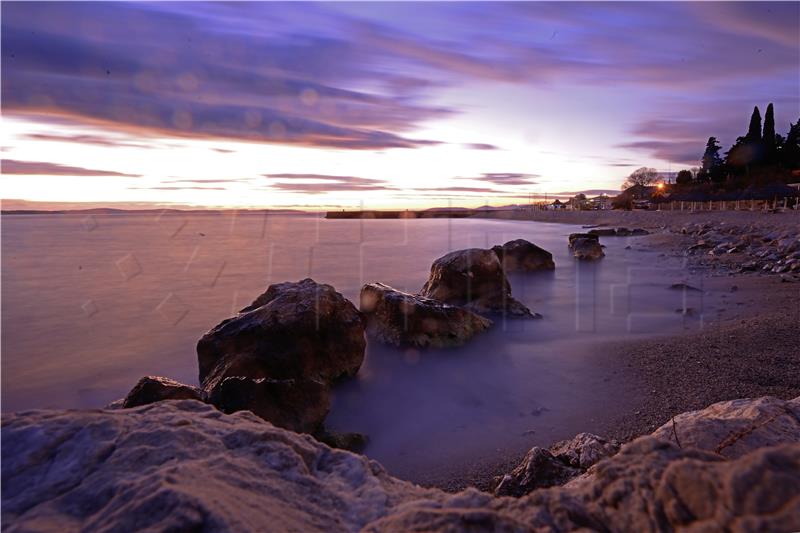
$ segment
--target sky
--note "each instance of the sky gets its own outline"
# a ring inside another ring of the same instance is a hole
[[[745,132],[753,106],[775,105],[776,129],[783,135],[800,116],[800,2],[543,3],[525,2],[356,3],[2,2],[2,195],[4,208],[28,202],[122,206],[194,206],[248,208],[411,208],[515,204],[544,195],[614,192],[637,167],[650,166],[666,173],[697,166],[707,138],[714,134],[725,147]]]

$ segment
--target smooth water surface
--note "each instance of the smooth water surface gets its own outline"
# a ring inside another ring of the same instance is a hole
[[[362,283],[378,280],[411,293],[422,288],[433,260],[451,250],[468,247],[486,247],[525,237],[554,253],[556,271],[510,277],[514,296],[542,315],[544,319],[498,321],[493,329],[461,349],[422,352],[396,349],[369,342],[366,361],[356,379],[337,388],[328,422],[334,429],[364,432],[371,438],[367,454],[383,463],[391,472],[411,478],[444,462],[472,461],[493,452],[523,449],[590,429],[596,421],[627,409],[625,376],[603,364],[602,341],[699,327],[708,308],[702,293],[669,290],[670,283],[685,280],[680,265],[643,248],[637,238],[603,238],[608,257],[595,264],[576,263],[567,251],[567,234],[581,229],[570,225],[474,219],[375,220],[327,220],[316,217],[227,214],[30,215],[2,217],[2,410],[99,407],[123,396],[142,375],[162,375],[197,384],[195,343],[205,331],[252,301],[271,283],[310,277],[332,285],[355,303]],[[696,309],[692,318],[675,312],[684,306]]]

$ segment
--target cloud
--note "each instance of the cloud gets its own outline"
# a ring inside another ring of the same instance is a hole
[[[176,6],[111,3],[100,6],[73,4],[39,4],[2,5],[3,97],[4,113],[34,115],[43,121],[53,118],[141,135],[166,135],[174,137],[226,139],[351,149],[411,148],[439,144],[436,140],[405,137],[402,132],[417,128],[421,122],[451,114],[451,109],[423,104],[399,92],[352,89],[344,85],[373,85],[381,72],[364,68],[375,61],[365,49],[346,39],[311,34],[277,35],[255,28],[249,19],[256,8],[264,21],[278,8],[255,6],[227,7],[223,19],[215,5]],[[301,11],[280,7],[301,17]]]
[[[224,187],[210,187],[188,186],[154,186],[150,187],[127,187],[127,189],[134,190],[167,190],[171,191],[188,190],[215,190],[219,191],[224,190],[228,190]]]
[[[330,192],[356,192],[389,190],[394,191],[398,188],[382,180],[351,176],[346,176],[314,174],[281,173],[283,174],[265,174],[264,176],[270,179],[269,190],[309,194],[320,194]]]
[[[98,176],[139,178],[141,175],[130,174],[104,170],[89,169],[81,167],[70,166],[47,162],[21,161],[15,160],[3,159],[1,166],[3,174],[12,175],[41,175],[64,176],[82,176],[93,177]]]
[[[83,144],[88,144],[106,147],[131,147],[149,149],[158,147],[158,144],[150,143],[135,142],[126,140],[116,139],[112,137],[88,134],[55,134],[34,133],[30,134],[25,134],[23,138],[37,141],[60,142],[65,142]]]
[[[206,184],[215,184],[238,183],[247,183],[253,180],[246,178],[232,178],[230,179],[174,179],[165,181],[165,183],[177,183]]]
[[[515,173],[484,173],[479,176],[475,177],[460,178],[463,179],[468,179],[478,181],[486,182],[498,185],[506,185],[510,186],[515,185],[533,185],[537,183],[533,180],[540,176],[537,174]]]
[[[499,150],[502,149],[495,145],[486,143],[466,143],[462,145],[466,148],[476,150]]]

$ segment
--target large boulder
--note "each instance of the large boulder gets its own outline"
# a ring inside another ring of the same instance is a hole
[[[534,317],[530,310],[511,296],[511,288],[496,253],[491,250],[473,248],[455,251],[437,259],[432,265],[429,278],[421,290],[422,296],[454,305],[469,307],[479,313],[498,312],[521,317]]]
[[[497,254],[503,268],[507,272],[529,272],[543,270],[551,270],[555,269],[555,264],[551,253],[528,241],[523,239],[517,239],[495,246],[491,249]]]
[[[329,285],[319,284],[309,278],[301,281],[275,284],[237,315],[222,322],[203,336],[197,344],[200,381],[206,391],[210,392],[227,377],[241,376],[256,379],[264,378],[280,380],[291,379],[313,379],[327,384],[356,374],[363,361],[366,343],[364,321],[356,307]]]
[[[537,490],[520,498],[499,498],[471,489],[455,494],[424,488],[390,477],[374,460],[330,448],[308,437],[277,428],[244,411],[228,416],[198,401],[184,400],[113,411],[35,411],[2,415],[2,520],[5,531],[185,531],[360,531],[371,532],[422,531],[675,531],[800,531],[800,443],[764,447],[731,459],[709,451],[690,448],[647,435],[622,448],[619,453],[594,465],[582,483]]]
[[[328,387],[319,381],[304,379],[273,380],[264,378],[256,379],[241,377],[227,377],[213,390],[208,401],[224,412],[231,413],[247,410],[279,427],[302,433],[314,433],[320,431],[330,408],[330,403]]]
[[[585,238],[578,238],[572,241],[571,246],[574,257],[580,260],[597,260],[602,258],[605,254],[601,246],[597,240]]]
[[[367,319],[367,332],[382,342],[397,346],[426,347],[445,347],[462,345],[475,335],[489,328],[493,322],[467,309],[416,295],[407,294],[380,283],[370,283],[362,287],[360,297],[360,309]]]
[[[652,436],[671,441],[680,446],[712,451],[729,458],[736,458],[759,448],[789,442],[800,442],[800,398],[788,401],[782,400],[772,397],[763,397],[756,399],[740,399],[716,403],[704,409],[680,414],[653,432]]]
[[[182,400],[191,399],[203,401],[205,396],[202,390],[196,387],[184,384],[168,378],[156,376],[146,376],[141,378],[124,399],[121,406],[123,408],[130,408],[165,400]]]

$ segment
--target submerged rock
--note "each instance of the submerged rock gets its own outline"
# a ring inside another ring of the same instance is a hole
[[[184,384],[168,378],[156,376],[146,376],[141,378],[124,399],[120,407],[125,408],[130,408],[148,404],[165,400],[182,400],[191,399],[203,401],[205,396],[202,390],[196,387]]]
[[[613,228],[600,228],[596,229],[591,229],[588,233],[592,235],[599,236],[616,236],[617,230]]]
[[[609,531],[800,531],[800,443],[776,444],[732,458],[650,436],[638,439],[566,486],[536,490],[520,498],[496,498],[473,489],[454,494],[424,488],[390,477],[375,461],[343,451],[334,450],[308,437],[277,428],[244,411],[229,416],[197,401],[184,400],[115,411],[36,411],[2,415],[2,522],[8,531],[37,531],[54,528],[66,532],[89,531],[303,531],[428,532],[477,531],[586,530]],[[759,427],[773,424],[775,420],[759,420]]]
[[[366,317],[368,333],[383,342],[397,346],[428,347],[445,347],[462,345],[475,335],[489,328],[493,322],[464,308],[416,295],[407,294],[380,283],[371,283],[363,286],[360,295],[360,309]]]
[[[429,278],[421,290],[422,296],[454,305],[465,306],[478,312],[500,312],[519,317],[536,317],[528,308],[511,296],[511,288],[496,253],[491,250],[473,248],[455,251],[435,260],[432,265]]]
[[[605,256],[603,249],[597,240],[582,238],[578,238],[573,240],[571,245],[574,257],[580,260],[598,260]]]
[[[209,402],[224,412],[229,414],[241,411],[251,411],[257,416],[279,427],[302,433],[314,433],[320,430],[330,408],[330,400],[327,386],[319,381],[299,379],[277,380],[261,378],[255,379],[240,377],[227,377],[215,387],[209,396]]]
[[[363,361],[366,343],[364,323],[361,315],[355,306],[329,285],[319,284],[309,278],[301,281],[275,284],[237,315],[220,323],[201,338],[197,345],[200,381],[206,391],[210,392],[227,377],[239,376],[257,379],[313,379],[327,384],[356,374]]]
[[[529,272],[543,270],[552,270],[556,267],[551,253],[528,241],[523,239],[516,239],[501,245],[494,246],[492,249],[497,255],[505,272]]]

